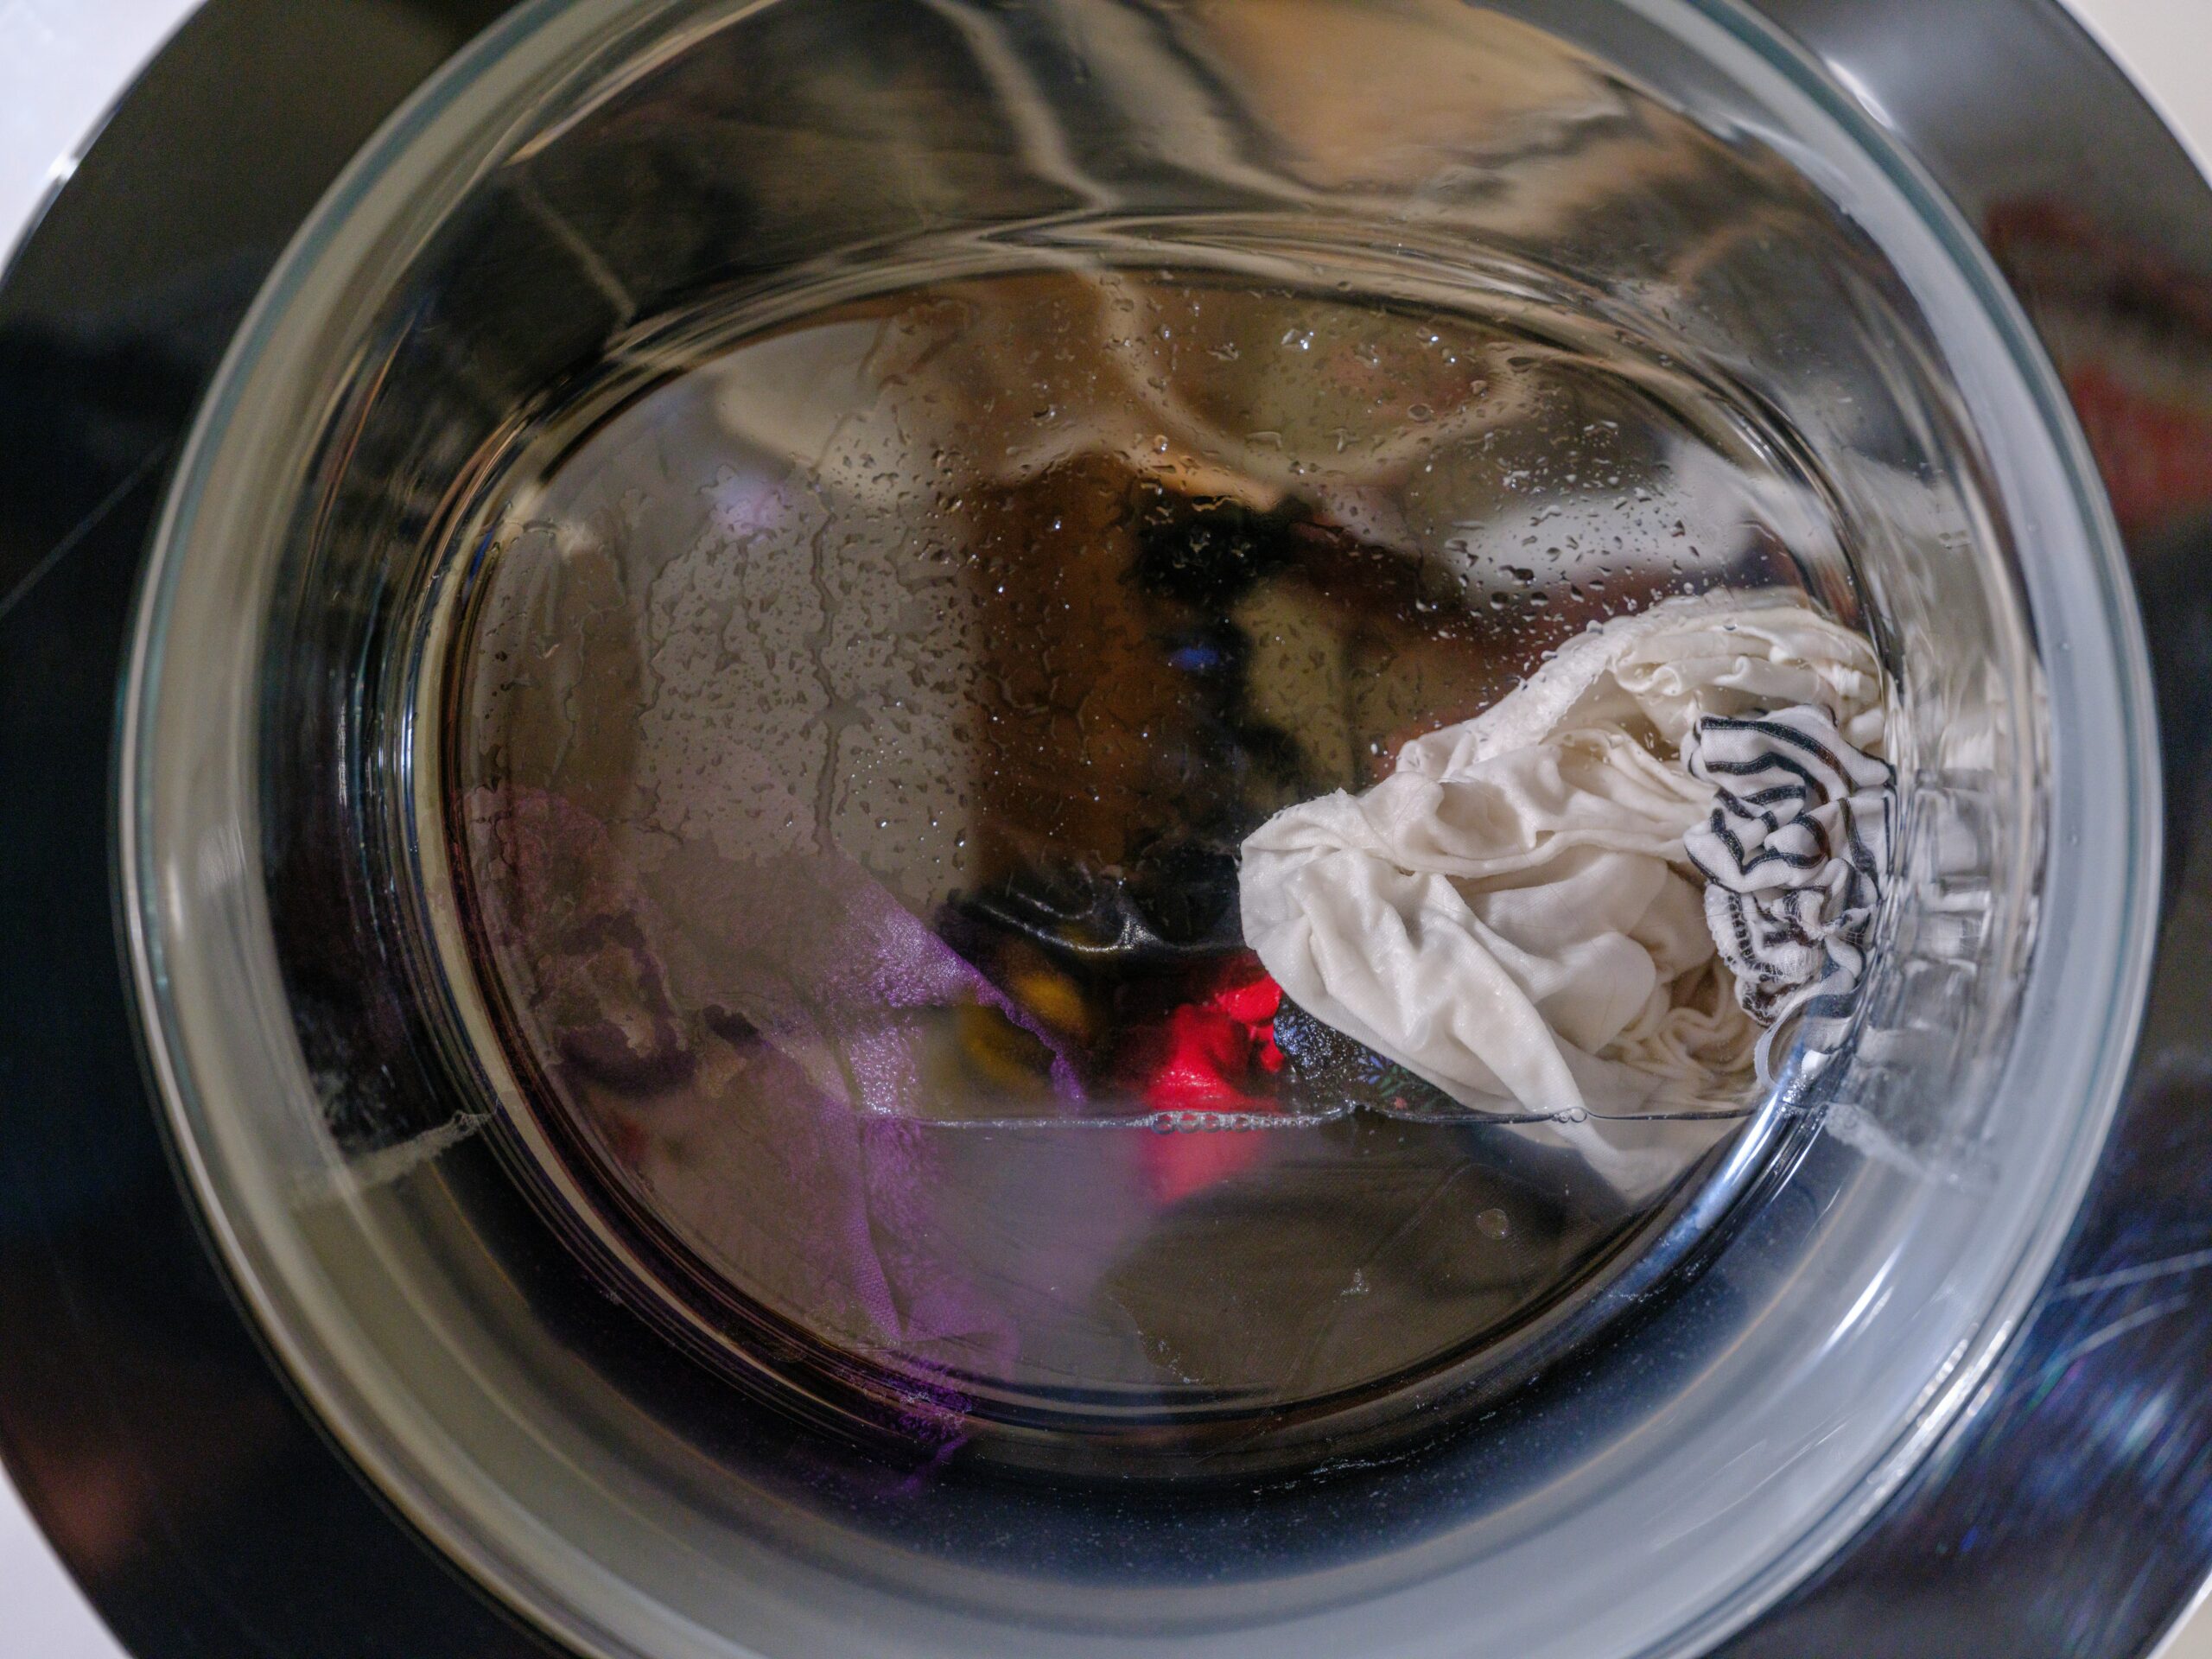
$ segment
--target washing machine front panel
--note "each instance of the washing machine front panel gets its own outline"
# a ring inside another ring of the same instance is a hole
[[[323,1437],[238,1311],[179,1191],[147,1099],[115,953],[107,822],[113,685],[140,559],[183,429],[262,276],[326,184],[386,112],[497,8],[283,5],[215,0],[164,51],[59,198],[0,288],[0,404],[21,436],[0,460],[16,474],[0,498],[0,652],[11,664],[0,745],[10,776],[42,779],[2,807],[18,858],[6,968],[17,1007],[41,1011],[11,1046],[0,1243],[0,1444],[35,1509],[124,1642],[147,1659],[196,1651],[518,1654],[548,1650],[408,1533]],[[2212,1249],[2203,1176],[2212,1069],[2196,1020],[2212,937],[2212,874],[2194,826],[2204,804],[2202,687],[2211,683],[2202,528],[2212,502],[2190,474],[2187,424],[2209,377],[2131,383],[2142,318],[2187,344],[2212,254],[2183,227],[2212,227],[2212,203],[2193,167],[2091,41],[2051,6],[2010,7],[2001,26],[1966,0],[1908,9],[1779,0],[1770,8],[1905,137],[1985,233],[2068,378],[2126,529],[2159,673],[2170,805],[2166,937],[2144,1048],[2099,1185],[2036,1311],[1948,1439],[1850,1550],[1726,1649],[1732,1653],[1988,1651],[2134,1654],[2157,1637],[2212,1561],[2200,1465],[2212,1442],[2212,1325],[2191,1290]],[[1974,76],[1895,49],[1916,36],[1973,44]]]

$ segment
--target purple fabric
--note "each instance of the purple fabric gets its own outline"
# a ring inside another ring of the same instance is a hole
[[[863,1313],[880,1357],[906,1378],[903,1429],[932,1445],[957,1440],[970,1400],[933,1355],[958,1354],[962,1368],[1002,1371],[1019,1352],[1015,1325],[992,1299],[930,1253],[936,1178],[920,1044],[932,1014],[941,1039],[944,1011],[969,1003],[993,1007],[1048,1043],[1052,1036],[848,858],[787,853],[742,865],[694,844],[660,845],[650,868],[629,856],[601,821],[550,791],[479,791],[469,828],[479,860],[492,853],[494,874],[478,887],[512,992],[519,993],[569,1086],[569,1106],[604,1128],[619,1116],[594,1096],[611,1091],[639,1143],[615,1154],[642,1174],[660,1100],[690,1090],[709,1031],[740,1046],[756,1040],[776,1057],[755,1092],[754,1147],[773,1167],[729,1171],[730,1195],[783,1194],[772,1216],[747,1215],[747,1225],[774,1230],[777,1259],[814,1271],[824,1306],[851,1306]],[[1081,1100],[1072,1064],[1056,1046],[1051,1078],[1056,1096]]]

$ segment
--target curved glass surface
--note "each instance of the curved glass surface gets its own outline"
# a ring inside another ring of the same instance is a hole
[[[2156,864],[2157,785],[2141,651],[2104,508],[2049,372],[1978,247],[1904,161],[1777,38],[1719,4],[933,3],[586,4],[525,8],[458,60],[372,144],[287,255],[205,410],[163,524],[128,694],[124,819],[133,943],[158,1073],[209,1217],[271,1339],[358,1459],[448,1550],[520,1610],[589,1652],[1687,1654],[1751,1615],[1866,1515],[1955,1410],[2048,1262],[2093,1163],[2139,1010]],[[1901,872],[1849,1044],[1833,1062],[1717,1090],[1664,1179],[1636,1192],[1596,1185],[1500,1126],[1372,1114],[1160,1137],[1115,1033],[1211,988],[1238,943],[1205,900],[1273,791],[1364,778],[1365,757],[1485,705],[1587,623],[1686,592],[1789,588],[1872,632],[1896,682]],[[875,904],[899,927],[957,947],[1060,1023],[1023,1027],[986,992],[893,1007],[947,1070],[874,1121],[806,1096],[756,957],[806,991],[811,922]],[[765,865],[745,843],[779,802],[829,863]],[[1146,944],[1099,969],[1070,955],[1124,900]],[[1233,584],[1188,573],[1224,543],[1253,569]]]

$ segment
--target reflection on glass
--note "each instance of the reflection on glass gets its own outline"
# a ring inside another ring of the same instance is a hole
[[[480,531],[491,551],[458,638],[448,808],[486,971],[529,1087],[595,1180],[779,1325],[931,1409],[1122,1422],[1200,1408],[1251,1419],[1457,1363],[1603,1276],[1756,1102],[1742,1043],[1694,1092],[1589,1136],[1480,1114],[1284,1001],[1239,932],[1238,843],[1277,809],[1385,775],[1405,741],[1481,712],[1576,633],[1678,593],[1802,582],[1793,549],[1834,545],[1821,497],[1748,410],[1624,329],[1599,327],[1522,270],[1468,267],[1447,299],[1392,293],[1387,263],[1281,254],[1289,226],[1191,224],[1173,248],[1153,225],[1143,266],[1066,253],[998,273],[933,275],[922,252],[887,291],[758,318],[701,311],[661,325],[648,384],[599,380],[518,450]],[[1716,960],[1682,994],[1720,1007],[1733,991]]]

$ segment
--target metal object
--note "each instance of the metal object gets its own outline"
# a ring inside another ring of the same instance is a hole
[[[168,421],[104,431],[93,418],[56,427],[93,452],[80,474],[92,517],[66,536],[22,527],[0,552],[28,574],[0,639],[10,664],[42,643],[51,671],[19,679],[3,740],[12,777],[50,770],[54,786],[9,807],[10,844],[65,861],[48,882],[23,883],[32,897],[65,894],[64,925],[38,929],[44,948],[33,954],[29,924],[10,925],[17,1006],[30,1006],[55,982],[72,984],[67,1022],[13,1049],[10,1181],[29,1196],[13,1212],[37,1217],[41,1229],[0,1258],[30,1291],[7,1307],[31,1310],[33,1338],[0,1341],[0,1421],[35,1496],[64,1490],[60,1467],[72,1442],[143,1448],[120,1459],[143,1515],[188,1516],[208,1497],[262,1477],[175,1467],[175,1438],[146,1434],[145,1412],[120,1403],[88,1433],[83,1416],[41,1424],[31,1414],[55,1399],[86,1400],[36,1371],[79,1342],[72,1374],[108,1379],[155,1374],[163,1399],[206,1399],[194,1375],[235,1376],[214,1384],[223,1434],[262,1412],[269,1456],[296,1460],[303,1486],[352,1495],[358,1529],[318,1541],[287,1576],[200,1602],[177,1590],[213,1558],[206,1538],[173,1549],[165,1587],[162,1543],[143,1556],[126,1548],[106,1600],[118,1625],[149,1651],[194,1630],[217,1646],[238,1645],[241,1606],[282,1651],[385,1639],[405,1599],[361,1592],[349,1622],[345,1605],[356,1586],[391,1570],[450,1592],[450,1605],[415,1600],[448,1630],[391,1635],[389,1651],[432,1652],[476,1619],[468,1651],[522,1640],[468,1609],[473,1604],[390,1529],[274,1387],[207,1274],[156,1151],[129,1061],[122,1057],[122,1007],[107,955],[104,865],[81,836],[105,790],[99,735],[105,726],[113,634],[92,628],[105,602],[110,630],[125,591],[172,434],[257,274],[250,251],[223,296],[191,322],[159,328],[167,359],[130,337],[109,350],[128,365],[123,400],[102,399],[95,340],[55,325],[92,308],[73,248],[99,245],[101,205],[127,213],[138,168],[159,171],[175,161],[116,149],[126,127],[97,151],[0,295],[16,364],[5,406],[50,405],[58,385],[86,416],[162,406],[143,398],[149,359],[168,375]],[[2190,1026],[2204,956],[2202,856],[2188,835],[2202,775],[2183,697],[2203,683],[2202,586],[2188,526],[2201,504],[2187,500],[2137,521],[2135,538],[2166,694],[2171,814],[2177,820],[2162,991],[2175,1010],[2163,1027],[2156,1006],[2144,1062],[2099,1194],[2077,1230],[2070,1262],[1953,1440],[1823,1582],[1740,1639],[1745,1652],[1801,1650],[1847,1630],[1859,1650],[1939,1653],[1988,1650],[1992,1631],[2021,1625],[2009,1651],[2129,1654],[2153,1635],[2200,1572],[2212,1539],[2186,1522],[2203,1511],[2202,1482],[2191,1475],[2208,1437],[2202,1356],[2212,1343],[2189,1278],[2209,1262],[2198,1161],[2171,1138],[2197,1132],[2210,1065]],[[1907,95],[1929,55],[1916,52],[1904,67],[1870,60],[1865,6],[1784,18],[1877,99],[1985,226],[2021,198],[2084,195],[2120,240],[2073,234],[2076,264],[2113,269],[2086,279],[2047,265],[2018,274],[2032,309],[2040,296],[2062,321],[2050,328],[2063,368],[2084,303],[2140,312],[2146,294],[2183,315],[2201,253],[2168,245],[2153,257],[2136,249],[2152,226],[2210,222],[2212,206],[2186,162],[2092,47],[2040,7],[2020,8],[2032,29],[2009,19],[2003,50],[1976,55],[1980,86],[2000,62],[2020,75],[1998,112],[2034,110],[2036,143],[1985,151],[1956,137],[1957,87],[1934,75],[1918,80],[1929,103],[1924,128]],[[2052,110],[2075,107],[2107,136],[2102,154],[2130,156],[2120,178],[2094,182],[1997,175],[2048,152]],[[70,1189],[73,1150],[81,1168],[118,1172],[134,1166],[122,1149],[136,1147],[137,1184],[106,1198],[95,1188],[80,1232],[54,1205]],[[157,67],[140,100],[167,78],[190,100],[194,36],[246,19],[255,8],[219,3]],[[48,1516],[79,1563],[97,1563],[97,1532],[73,1522],[49,1495]],[[2113,213],[2140,188],[2171,192],[2142,226]],[[2101,1510],[2018,1496],[2046,1491],[2065,1500],[2088,1487],[2120,1495]],[[52,725],[73,720],[78,764],[54,766]],[[102,1214],[128,1215],[138,1230],[118,1260]],[[257,149],[264,117],[238,99],[241,142]],[[198,1291],[190,1298],[143,1293],[174,1273]],[[1921,38],[1924,8],[1875,41]],[[111,316],[146,314],[129,293],[111,296]],[[1917,1618],[1897,1616],[1898,1585],[1910,1583]],[[106,1068],[96,1117],[84,1079]],[[162,1535],[139,1522],[116,1530],[133,1541]],[[2020,260],[2052,251],[2014,234]],[[269,240],[279,238],[292,215],[272,211]],[[2080,86],[2072,104],[2044,88]],[[332,165],[359,133],[330,146]],[[2154,1571],[2142,1572],[2143,1552],[2155,1547]]]

